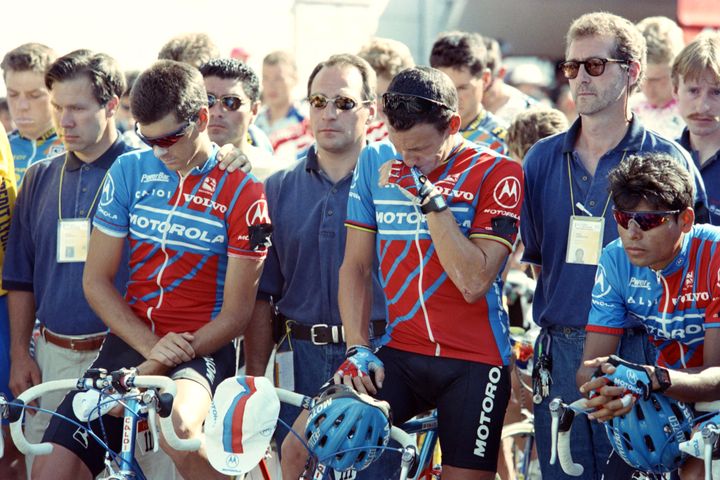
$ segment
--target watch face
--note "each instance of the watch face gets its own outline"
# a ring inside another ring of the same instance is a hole
[[[671,384],[669,373],[666,369],[659,367],[655,367],[655,376],[658,382],[660,388],[659,389],[660,392],[663,392],[669,388]]]
[[[435,195],[429,199],[427,203],[421,206],[421,211],[426,214],[432,212],[440,212],[447,209],[447,205],[442,195]]]

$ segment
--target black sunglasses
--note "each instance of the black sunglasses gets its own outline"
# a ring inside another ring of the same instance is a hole
[[[612,59],[593,57],[584,61],[570,60],[558,63],[558,67],[563,73],[566,79],[572,79],[576,78],[579,72],[580,65],[584,65],[586,72],[591,76],[596,77],[604,74],[606,63],[614,63],[626,65],[630,62],[626,60]]]
[[[434,109],[441,109],[454,110],[441,102],[421,96],[408,94],[392,93],[389,92],[382,95],[384,111],[392,111],[403,110],[409,113],[415,114],[426,113]]]
[[[219,101],[224,110],[229,111],[236,111],[240,109],[244,104],[243,100],[239,97],[234,95],[226,95],[218,97],[213,94],[207,93],[208,101],[208,105],[210,109]]]
[[[312,107],[320,110],[325,108],[329,103],[333,103],[337,109],[344,111],[352,110],[358,105],[363,105],[372,103],[372,100],[368,100],[359,102],[349,97],[342,96],[338,96],[331,98],[321,94],[313,94],[307,100]]]
[[[186,135],[188,129],[195,122],[196,118],[194,117],[186,121],[177,129],[167,134],[158,137],[150,138],[143,135],[140,131],[140,126],[138,122],[135,123],[135,133],[141,141],[152,148],[156,146],[166,149],[169,148],[175,144]]]
[[[613,214],[616,221],[623,229],[628,229],[630,220],[634,220],[642,231],[647,231],[657,227],[665,223],[669,220],[669,216],[677,214],[681,211],[677,210],[661,211],[631,211],[619,210],[613,207]]]

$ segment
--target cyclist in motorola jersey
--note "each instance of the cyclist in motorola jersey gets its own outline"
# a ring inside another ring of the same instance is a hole
[[[55,53],[47,46],[36,43],[27,43],[17,47],[6,54],[1,65],[4,80],[7,87],[8,106],[17,130],[7,133],[13,155],[17,180],[19,186],[27,168],[41,160],[62,153],[65,149],[52,124],[50,98],[44,79],[45,72],[55,58]]]
[[[262,185],[253,176],[240,172],[230,174],[218,169],[217,146],[211,143],[207,131],[209,119],[208,100],[200,71],[186,64],[168,60],[158,62],[139,76],[131,92],[131,106],[140,139],[153,148],[132,152],[118,158],[110,170],[100,198],[83,279],[87,300],[111,330],[93,366],[109,370],[136,366],[141,374],[167,375],[175,380],[178,388],[172,419],[184,437],[198,437],[214,391],[219,382],[235,373],[235,353],[231,341],[242,333],[251,315],[261,268],[268,244],[270,228]],[[89,446],[79,445],[62,421],[54,418],[43,439],[58,445],[50,456],[36,459],[33,478],[92,478],[103,469],[103,449],[91,442]],[[162,444],[183,478],[225,478],[207,463],[204,453],[177,452]],[[130,276],[124,300],[112,282],[126,238],[130,244]],[[103,421],[112,449],[118,450],[123,420],[108,417]],[[71,393],[58,410],[64,415],[74,419]]]
[[[392,143],[373,144],[363,151],[355,171],[348,206],[348,238],[340,278],[339,303],[348,346],[347,358],[335,375],[334,379],[391,402],[394,423],[400,423],[429,408],[438,408],[440,440],[443,448],[443,478],[494,479],[502,423],[510,392],[508,366],[510,351],[507,316],[502,306],[501,283],[498,277],[515,240],[522,197],[522,172],[519,164],[464,140],[458,133],[461,121],[457,112],[458,96],[450,78],[440,71],[427,67],[406,69],[394,78],[383,98]],[[375,251],[380,261],[380,276],[388,307],[388,332],[377,355],[370,349],[367,335],[370,271]]]
[[[720,310],[720,255],[716,252],[720,244],[720,228],[706,224],[693,226],[693,187],[685,168],[677,165],[660,152],[627,157],[609,176],[620,238],[609,244],[603,251],[597,271],[583,357],[587,360],[615,352],[620,336],[625,328],[644,326],[659,349],[659,364],[671,368],[687,368],[720,364],[720,350],[703,348],[704,343],[720,340],[720,321],[717,317]],[[593,372],[586,369],[579,373],[579,384],[584,383]]]
[[[716,348],[703,348],[704,344],[716,345],[720,336],[720,252],[720,228],[708,224],[692,225],[695,219],[693,210],[694,186],[689,172],[666,154],[656,152],[629,156],[609,173],[609,188],[612,193],[619,238],[604,248],[597,269],[583,355],[583,361],[615,353],[625,328],[644,326],[659,351],[658,365],[675,369],[720,365],[720,351]],[[585,364],[577,373],[578,387],[588,381],[596,369]],[[702,462],[690,460],[682,467],[685,474],[696,468],[702,469]]]

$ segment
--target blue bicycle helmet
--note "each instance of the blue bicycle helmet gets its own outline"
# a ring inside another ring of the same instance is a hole
[[[691,410],[683,403],[667,397],[661,394],[651,393],[647,399],[639,398],[630,412],[623,416],[614,418],[611,422],[606,423],[606,429],[609,440],[615,450],[629,465],[644,472],[661,474],[678,469],[685,456],[679,449],[679,444],[690,439],[693,416]]]
[[[331,385],[322,391],[315,405],[310,412],[305,429],[305,437],[310,451],[318,458],[319,462],[338,471],[343,471],[353,468],[359,471],[365,469],[375,460],[380,457],[389,440],[391,421],[389,405],[385,402],[378,401],[366,395],[358,393],[345,385]]]

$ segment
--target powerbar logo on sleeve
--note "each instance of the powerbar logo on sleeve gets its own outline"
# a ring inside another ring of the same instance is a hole
[[[498,383],[501,378],[501,369],[497,367],[490,368],[488,376],[488,382],[485,389],[485,395],[482,401],[482,409],[477,430],[477,434],[476,443],[474,451],[474,455],[483,458],[485,457],[487,441],[491,433],[489,424],[492,420],[492,416],[495,406],[494,401]]]

